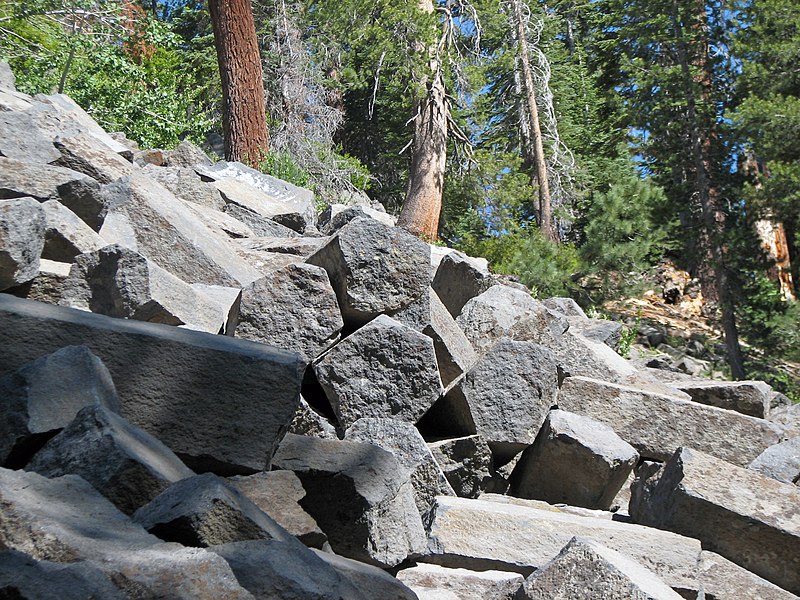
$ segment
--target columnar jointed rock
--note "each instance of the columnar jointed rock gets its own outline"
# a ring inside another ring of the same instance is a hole
[[[313,551],[316,555],[335,570],[344,578],[348,580],[359,590],[368,593],[369,597],[384,600],[418,600],[417,595],[399,580],[380,568],[334,554],[330,552]]]
[[[45,259],[62,262],[71,262],[76,255],[95,251],[106,245],[102,238],[65,205],[56,200],[48,200],[41,205],[44,210],[46,219],[45,236],[45,243],[41,256]]]
[[[523,599],[528,600],[569,600],[577,598],[588,600],[626,599],[635,600],[680,600],[680,596],[656,576],[632,559],[591,540],[574,537],[564,548],[559,555],[525,581]]]
[[[49,165],[36,164],[0,157],[0,198],[10,198],[31,197],[39,201],[60,198],[59,188],[63,185],[73,184],[78,181],[93,181],[82,174],[70,169]]]
[[[457,495],[461,497],[475,498],[488,487],[492,478],[493,464],[491,450],[483,437],[478,435],[442,440],[427,444],[440,467]]]
[[[381,315],[337,344],[313,363],[314,371],[328,398],[342,428],[347,428],[361,417],[391,417],[414,423],[434,403],[441,393],[441,386],[432,339],[384,315]]]
[[[644,458],[665,461],[682,445],[689,445],[744,467],[766,448],[780,440],[783,429],[767,421],[746,416],[739,413],[655,393],[582,377],[568,377],[564,381],[559,393],[558,404],[559,408],[591,417],[609,426],[623,439],[635,447]]]
[[[471,344],[433,290],[431,290],[429,300],[430,322],[423,328],[423,332],[433,339],[439,370],[443,385],[447,386],[458,377],[470,369],[478,360],[477,355]]]
[[[464,569],[447,568],[436,565],[421,563],[415,567],[398,571],[398,579],[425,598],[427,593],[439,591],[449,591],[455,594],[457,598],[470,598],[486,600],[516,600],[524,579],[520,574],[511,572],[490,570],[481,572]]]
[[[43,250],[46,219],[44,211],[38,202],[32,198],[20,198],[12,200],[0,200],[0,291],[30,281],[38,274],[40,257]]]
[[[343,324],[337,301],[326,272],[321,268],[305,264],[294,264],[279,269],[245,287],[242,292],[235,335],[242,338],[273,345],[284,349],[298,352],[309,363],[338,340]]]
[[[471,299],[481,294],[494,284],[492,277],[488,270],[460,252],[453,251],[443,257],[437,269],[431,285],[454,319],[459,316],[464,305]]]
[[[28,464],[26,469],[51,478],[67,474],[72,474],[81,476],[126,514],[132,514],[135,510],[149,502],[175,481],[194,475],[170,450],[154,437],[128,423],[117,414],[100,405],[84,407],[66,428],[47,443]]]
[[[320,414],[311,407],[305,399],[301,395],[300,403],[289,427],[289,433],[300,435],[310,436],[328,439],[338,439],[337,433],[335,427],[328,421],[326,417]]]
[[[428,245],[405,231],[385,225],[369,218],[360,218],[352,221],[337,232],[324,247],[307,259],[308,263],[323,267],[327,271],[339,301],[346,325],[360,326],[382,313],[393,314],[429,293],[430,275],[429,259],[430,253]]]
[[[750,464],[749,468],[777,480],[787,483],[794,483],[800,485],[800,437],[795,437],[767,448]]]
[[[40,358],[0,379],[0,395],[3,414],[0,420],[0,464],[17,467],[23,466],[34,452],[61,429],[67,426],[83,407],[100,404],[114,410],[119,410],[119,402],[114,384],[106,367],[86,346],[70,346]],[[13,353],[13,345],[2,346]]]
[[[294,471],[302,482],[307,494],[301,501],[301,506],[311,514],[326,534],[334,551],[347,557],[384,567],[391,567],[424,551],[425,535],[420,517],[416,508],[409,474],[390,453],[371,444],[329,440],[287,434],[273,460],[273,465],[278,468]]]
[[[298,355],[248,341],[149,323],[111,318],[82,311],[38,303],[0,294],[0,347],[8,350],[0,353],[0,373],[6,373],[47,352],[51,352],[66,344],[87,344],[102,360],[112,374],[122,401],[121,413],[128,421],[160,439],[194,470],[212,469],[225,474],[250,473],[267,469],[272,454],[292,418],[298,404],[303,368]],[[61,426],[70,421],[74,412]]]
[[[533,445],[525,450],[515,468],[511,481],[511,495],[542,500],[554,504],[562,503],[586,508],[607,510],[639,458],[635,449],[623,440],[609,427],[590,418],[559,410],[550,412]]]
[[[387,418],[363,418],[355,422],[346,432],[345,439],[354,441],[374,444],[392,453],[401,465],[411,472],[411,482],[414,489],[417,508],[423,516],[429,509],[437,495],[456,495],[432,455],[423,438],[412,424]]]
[[[728,382],[712,381],[704,382],[690,381],[674,383],[677,388],[689,394],[693,401],[735,411],[758,418],[766,418],[769,414],[772,391],[769,385],[762,381],[742,381]]]
[[[39,272],[35,278],[21,285],[12,288],[8,292],[18,297],[53,304],[60,304],[64,283],[68,277],[72,264],[40,259]]]
[[[741,600],[746,589],[747,597],[757,600],[797,600],[797,596],[771,583],[715,553],[704,550],[701,554],[700,569],[700,581],[707,598],[712,598],[716,600]]]
[[[123,158],[105,144],[90,135],[84,134],[80,134],[73,136],[60,136],[55,138],[54,145],[61,155],[55,164],[86,174],[101,183],[110,183],[131,173],[133,169],[131,163]]]

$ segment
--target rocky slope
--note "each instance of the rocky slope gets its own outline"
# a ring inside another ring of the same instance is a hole
[[[371,206],[333,206],[317,215],[312,193],[234,163],[213,163],[188,143],[172,151],[139,150],[119,136],[111,137],[65,95],[28,97],[15,91],[8,69],[0,68],[0,474],[0,596],[18,598],[297,598],[311,599],[740,598],[789,599],[800,593],[800,413],[761,382],[731,383],[681,378],[625,360],[618,353],[620,325],[590,318],[570,299],[534,300],[524,287],[491,274],[483,261],[425,243],[394,227],[392,217]]]

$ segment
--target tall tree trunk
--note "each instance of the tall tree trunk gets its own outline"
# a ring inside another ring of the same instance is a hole
[[[266,110],[262,67],[252,8],[250,0],[208,0],[223,91],[223,127],[226,160],[241,161],[255,167],[259,165],[268,151],[269,139],[266,123]]]
[[[449,112],[441,67],[435,47],[429,47],[424,50],[429,56],[429,74],[420,82],[426,90],[426,96],[419,101],[415,121],[415,130],[412,159],[406,196],[397,224],[410,232],[432,242],[438,239],[439,220],[442,207],[443,186],[446,163]],[[433,0],[421,0],[419,6],[422,11],[429,14],[434,12]]]
[[[525,118],[530,129],[529,135],[522,134],[523,140],[527,137],[532,147],[532,156],[536,179],[538,184],[538,207],[539,225],[544,237],[554,242],[559,242],[559,237],[553,222],[550,190],[536,95],[527,41],[525,17],[523,11],[522,0],[512,0],[512,16],[518,48],[518,56],[515,64],[519,72],[519,81],[522,88],[522,100],[524,104]]]

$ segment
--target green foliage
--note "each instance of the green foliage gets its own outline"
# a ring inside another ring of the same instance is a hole
[[[286,181],[300,187],[311,188],[311,175],[305,170],[300,167],[288,153],[271,151],[267,155],[259,166],[259,170],[265,173]]]
[[[543,298],[555,296],[573,296],[576,290],[575,277],[581,270],[580,258],[576,249],[570,244],[556,244],[544,238],[537,227],[516,238],[513,251],[506,260],[495,265],[498,272],[518,275],[523,284],[527,285],[535,297]]]

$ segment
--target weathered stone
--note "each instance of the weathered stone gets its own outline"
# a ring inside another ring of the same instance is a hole
[[[558,400],[559,408],[591,417],[609,426],[624,440],[634,446],[644,458],[666,461],[679,446],[690,445],[732,463],[745,466],[766,448],[780,440],[783,429],[767,421],[743,415],[739,413],[638,389],[582,377],[569,377],[563,381]]]
[[[32,454],[61,429],[67,426],[83,407],[100,404],[114,410],[119,410],[119,402],[114,384],[107,368],[86,346],[69,346],[37,359],[0,379],[0,397],[2,401],[3,416],[0,420],[0,464],[14,468],[20,468],[25,465]],[[3,344],[4,348],[13,352],[14,346]]]
[[[542,510],[568,514],[583,517],[611,520],[616,520],[615,513],[605,510],[591,509],[559,503],[560,504],[551,504],[545,501],[521,498],[497,493],[483,492],[478,499],[485,501],[527,507]],[[626,522],[622,518],[620,522]]]
[[[297,232],[268,218],[264,217],[252,210],[233,203],[229,203],[224,207],[224,212],[228,215],[246,225],[253,231],[254,236],[265,237],[281,237],[286,238],[299,236]]]
[[[71,262],[78,254],[93,252],[106,245],[102,238],[74,213],[58,200],[49,200],[41,203],[45,216],[45,243],[41,254],[41,258],[59,262]]]
[[[63,284],[69,275],[71,264],[52,261],[45,259],[40,259],[39,272],[34,279],[13,288],[9,288],[6,292],[21,298],[25,298],[57,305],[61,300]]]
[[[623,325],[618,322],[605,319],[588,319],[575,318],[570,319],[572,331],[579,333],[585,338],[602,343],[615,351],[619,350],[623,329]]]
[[[307,226],[313,225],[313,216],[311,212],[304,214],[297,212],[297,207],[285,202],[263,191],[257,187],[239,179],[230,177],[223,177],[214,181],[213,184],[220,193],[224,201],[228,204],[233,204],[250,211],[262,217],[280,221],[295,232],[303,233]]]
[[[575,598],[590,600],[624,599],[639,600],[678,600],[682,598],[655,575],[635,561],[590,539],[574,537],[555,558],[525,581],[523,600],[569,600]]]
[[[152,165],[146,165],[142,171],[148,176],[159,182],[177,197],[182,200],[220,211],[224,209],[226,205],[219,192],[215,187],[203,181],[193,168],[177,167],[159,167]]]
[[[574,299],[567,297],[553,297],[542,300],[543,304],[548,308],[569,318],[574,318],[577,320],[588,319],[587,315]]]
[[[533,442],[551,407],[555,405],[558,381],[557,366],[552,353],[546,348],[532,342],[515,341],[507,338],[498,342],[480,359],[478,363],[450,388],[446,394],[425,416],[419,426],[426,432],[440,431],[442,436],[449,433],[462,435],[481,434],[489,444],[495,455],[506,461]]]
[[[239,245],[244,248],[255,251],[287,254],[296,256],[303,259],[307,258],[316,252],[327,243],[328,238],[312,237],[302,237],[298,236],[288,237],[283,235],[278,237],[261,237],[238,241]]]
[[[32,280],[39,273],[40,257],[44,245],[46,217],[44,211],[38,202],[32,198],[18,198],[11,200],[0,200],[0,291]]]
[[[45,165],[60,158],[60,153],[54,147],[50,138],[42,134],[36,127],[35,122],[27,112],[17,111],[0,111],[0,155],[11,159],[29,164]]]
[[[342,228],[317,252],[308,258],[307,262],[323,267],[327,271],[337,296],[346,324],[353,327],[362,325],[380,314],[394,314],[429,293],[430,274],[428,245],[412,235],[398,228],[389,227],[370,218],[357,218]]]
[[[800,512],[796,509],[800,502],[800,491],[796,486],[779,482],[754,471],[731,464],[708,454],[684,447],[678,449],[657,477],[654,486],[637,479],[636,485],[645,487],[641,504],[631,503],[631,516],[638,522],[694,537],[702,541],[703,548],[717,553],[794,594],[800,592]]]
[[[421,560],[447,566],[478,570],[495,569],[518,572],[526,576],[553,559],[574,536],[590,538],[639,562],[675,590],[698,591],[697,566],[701,549],[700,542],[680,535],[607,519],[571,515],[555,510],[542,510],[517,505],[449,497],[439,497],[430,517],[429,526],[429,554]]]
[[[33,471],[50,478],[71,474],[81,476],[123,512],[130,514],[153,499],[175,481],[194,475],[167,447],[151,435],[129,424],[117,414],[102,405],[91,405],[80,410],[73,421],[39,450],[25,468],[29,471]]]
[[[362,417],[391,417],[414,423],[434,403],[441,393],[441,386],[432,339],[384,315],[381,315],[337,344],[313,363],[314,371],[334,411],[340,426],[345,429]]]
[[[120,414],[130,422],[160,439],[191,468],[202,471],[211,468],[224,474],[251,473],[269,468],[270,458],[297,408],[303,367],[297,355],[256,343],[174,327],[106,317],[68,308],[52,306],[0,294],[0,346],[8,350],[0,353],[0,373],[5,374],[46,353],[68,344],[86,344],[101,358],[116,382],[122,406]]]
[[[62,185],[78,181],[93,181],[84,175],[65,168],[50,165],[34,164],[0,156],[0,199],[9,199],[25,197],[31,197],[41,201],[59,198],[58,188]]]
[[[17,91],[15,86],[16,80],[14,74],[7,61],[0,61],[0,89],[8,91]]]
[[[769,418],[771,422],[783,427],[788,431],[797,433],[792,433],[792,436],[796,435],[800,435],[800,402],[789,406],[776,408],[771,411]]]
[[[410,471],[417,507],[422,517],[429,510],[436,496],[441,495],[456,495],[439,466],[434,459],[423,438],[412,424],[388,418],[364,418],[358,420],[346,431],[345,439],[354,441],[374,444],[393,454],[401,465]]]
[[[788,592],[713,552],[703,551],[701,555],[700,570],[700,582],[706,597],[715,600],[739,600],[743,598],[745,593],[748,599],[757,600],[797,600],[798,596]]]
[[[231,543],[215,546],[209,549],[221,556],[227,561],[241,585],[257,598],[267,599],[271,598],[293,600],[367,600],[365,596],[335,570],[309,549],[275,540],[257,540]]]
[[[292,471],[272,471],[258,473],[248,476],[239,476],[231,477],[227,481],[236,488],[272,519],[307,546],[322,549],[328,539],[312,517],[302,509],[298,502],[307,495],[298,477]]]
[[[101,183],[110,183],[131,173],[133,169],[133,165],[108,146],[91,135],[85,134],[81,134],[74,136],[60,136],[55,138],[54,143],[55,148],[60,152],[60,157],[53,164],[68,168],[91,177]]]
[[[369,593],[369,598],[384,600],[418,600],[416,594],[399,580],[380,568],[350,559],[328,552],[313,551],[317,556],[340,574],[344,578],[350,581],[356,589]]]
[[[65,563],[88,560],[121,586],[127,597],[191,599],[211,600],[215,598],[252,599],[238,584],[227,563],[217,556],[202,549],[182,547],[176,544],[165,544],[133,522],[80,477],[69,475],[53,479],[47,479],[35,473],[0,469],[0,519],[3,523],[0,533],[0,547],[22,551],[36,559]]]
[[[228,238],[235,240],[254,237],[256,234],[249,226],[225,213],[205,206],[186,201],[185,204],[203,223],[213,231],[221,232]]]
[[[341,204],[332,204],[320,215],[318,224],[322,235],[332,235],[348,223],[357,218],[372,218],[388,226],[392,227],[396,225],[396,218],[384,212],[379,211],[366,206],[354,206],[349,207]]]
[[[183,167],[185,168],[197,166],[197,165],[210,167],[214,164],[208,157],[202,149],[187,140],[183,140],[172,150],[166,152],[166,162],[168,167]]]
[[[462,497],[475,498],[488,487],[492,477],[492,455],[488,445],[481,435],[472,435],[464,437],[433,442],[428,445],[435,459],[440,466],[445,476],[457,495]]]
[[[327,273],[321,268],[305,264],[289,265],[255,281],[243,289],[239,306],[238,321],[233,334],[238,337],[275,346],[297,352],[309,363],[338,341],[343,325],[335,294],[330,284]]]
[[[216,304],[221,315],[224,315],[224,325],[220,333],[227,335],[233,335],[233,331],[238,320],[239,305],[242,291],[240,288],[232,287],[211,285],[196,283],[190,286],[201,294],[208,300]]]
[[[338,439],[335,427],[322,415],[313,409],[301,395],[300,404],[289,427],[289,433],[322,438],[327,439]]]
[[[294,471],[302,482],[307,494],[299,503],[314,518],[326,534],[334,551],[347,557],[383,567],[391,567],[424,551],[425,536],[420,516],[416,508],[408,471],[402,467],[392,454],[374,445],[347,441],[335,441],[287,434],[273,459],[273,464],[276,468]]]
[[[141,167],[145,167],[149,165],[160,167],[166,167],[166,158],[164,149],[154,148],[152,149],[139,150],[134,153],[133,162]]]
[[[108,210],[108,199],[105,194],[104,187],[92,179],[86,177],[81,179],[73,179],[58,185],[56,191],[59,201],[77,215],[96,232],[100,232]]]
[[[171,325],[184,325],[189,328],[218,334],[225,324],[228,316],[217,303],[210,300],[194,288],[136,252],[117,245],[110,245],[97,251],[77,256],[62,290],[62,305],[119,318],[127,318]]]
[[[402,570],[398,572],[398,579],[422,596],[431,591],[448,591],[454,593],[457,598],[470,598],[488,600],[515,600],[524,580],[520,574],[511,572],[490,570],[480,572],[463,569],[448,568],[430,564],[420,564],[415,567]]]
[[[511,478],[511,495],[542,500],[554,504],[563,503],[584,508],[607,510],[638,460],[639,456],[635,449],[623,440],[609,427],[590,418],[559,410],[553,410],[548,415],[533,444],[523,452]]]
[[[777,480],[787,483],[800,484],[800,437],[795,437],[783,442],[770,446],[750,463],[749,468]]]
[[[208,228],[195,214],[164,187],[143,174],[135,172],[131,175],[105,187],[105,193],[108,200],[108,211],[99,234],[110,243],[116,243],[141,253],[161,267],[188,283],[202,283],[233,286],[249,284],[261,275],[236,254],[229,245],[227,237]]]
[[[675,383],[674,386],[690,395],[692,400],[696,402],[735,411],[758,418],[766,418],[770,413],[771,389],[769,385],[762,381],[711,381],[703,382],[689,381]]]
[[[477,362],[478,358],[471,344],[433,290],[431,290],[429,297],[429,321],[421,331],[433,339],[439,371],[443,385],[447,386],[461,375],[470,369]]]
[[[471,299],[480,295],[490,288],[494,283],[488,268],[483,268],[465,255],[453,250],[442,258],[437,269],[431,286],[447,309],[454,318],[458,317],[464,305]]]

